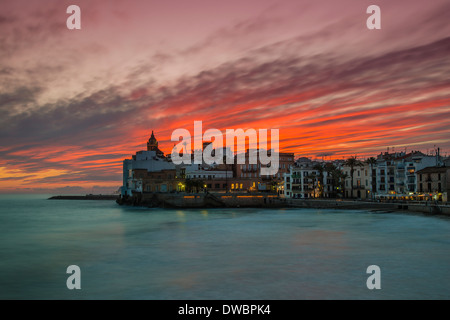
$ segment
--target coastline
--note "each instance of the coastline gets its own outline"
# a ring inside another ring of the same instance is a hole
[[[282,198],[275,194],[221,193],[176,193],[172,194],[156,193],[145,193],[143,194],[136,194],[131,197],[123,198],[119,198],[115,201],[120,205],[148,207],[173,208],[181,209],[196,208],[198,209],[220,207],[225,208],[247,208],[251,207],[258,208],[304,208],[327,209],[368,210],[375,212],[392,212],[415,213],[430,215],[443,215],[450,216],[450,206],[435,203],[391,202],[383,202],[365,201],[341,199],[294,199]]]
[[[117,195],[96,195],[92,194],[84,195],[65,195],[51,196],[48,200],[114,200],[120,205],[130,206],[184,209],[192,209],[217,208],[221,207],[228,208],[298,208],[329,209],[366,210],[382,213],[388,212],[411,213],[416,213],[428,215],[439,215],[450,216],[450,206],[436,203],[382,202],[365,201],[341,199],[292,199],[282,198],[272,194],[261,194],[251,195],[244,193],[221,194],[205,193],[177,193],[173,194],[155,193],[149,193],[147,194],[135,194],[133,197],[123,198]]]

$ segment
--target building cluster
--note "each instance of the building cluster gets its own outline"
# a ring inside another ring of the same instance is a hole
[[[123,184],[121,188],[121,196],[131,196],[136,193],[175,192],[270,192],[278,194],[282,197],[298,199],[311,198],[348,198],[368,200],[383,199],[422,200],[436,200],[447,202],[447,196],[450,190],[450,159],[441,156],[438,149],[433,156],[417,151],[407,152],[382,153],[375,157],[363,160],[352,157],[346,160],[318,161],[303,157],[295,160],[294,153],[279,153],[279,169],[275,175],[265,176],[260,174],[262,164],[258,160],[256,164],[249,163],[249,151],[245,155],[245,164],[237,164],[236,157],[233,164],[187,164],[175,165],[171,160],[170,155],[165,155],[158,147],[158,143],[153,132],[147,143],[147,151],[139,151],[129,159],[123,160]]]
[[[436,200],[447,202],[447,196],[450,190],[450,159],[441,156],[438,149],[434,155],[427,155],[419,151],[390,153],[386,152],[364,160],[359,160],[354,157],[344,160],[336,160],[327,162],[321,161],[315,161],[305,158],[296,159],[295,164],[285,176],[285,197],[292,198],[336,198],[341,197],[367,200],[382,199],[419,200]]]
[[[121,196],[131,196],[135,193],[168,192],[200,192],[204,191],[213,192],[275,192],[282,193],[284,186],[284,175],[289,173],[290,168],[294,165],[294,153],[279,153],[279,171],[274,175],[260,175],[261,164],[258,157],[256,164],[249,164],[249,151],[245,155],[245,164],[237,164],[238,157],[235,157],[234,163],[208,164],[184,164],[176,165],[171,161],[171,157],[164,154],[158,147],[158,143],[153,132],[147,143],[147,151],[139,151],[129,159],[123,160],[123,184],[121,188]],[[223,154],[228,153],[224,150]],[[205,148],[207,144],[202,147]]]

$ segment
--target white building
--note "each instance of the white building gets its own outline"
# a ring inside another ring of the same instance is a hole
[[[286,198],[313,198],[319,196],[319,191],[318,180],[319,174],[318,170],[314,170],[310,162],[306,164],[301,166],[295,166],[291,167],[289,173],[284,174],[284,187],[285,191],[284,193]]]
[[[347,175],[345,182],[345,191],[344,198],[351,198],[368,199],[372,198],[373,191],[372,188],[372,169],[370,165],[364,162],[360,162],[361,166],[355,166],[353,169],[353,181],[351,175],[351,167],[347,166],[343,166],[343,173]],[[353,189],[353,194],[351,193]]]
[[[175,165],[171,162],[170,158],[164,156],[163,152],[158,147],[158,142],[154,136],[153,131],[147,143],[147,151],[139,151],[129,159],[125,159],[123,162],[123,184],[121,188],[121,192],[122,196],[127,195],[131,196],[133,191],[138,192],[142,192],[142,181],[133,178],[133,169],[145,169],[150,172],[155,172],[163,170],[176,169]]]
[[[176,169],[175,165],[165,157],[158,156],[155,151],[140,151],[133,155],[131,159],[125,159],[123,162],[123,184],[121,190],[122,195],[128,194],[130,196],[132,195],[132,191],[142,192],[142,186],[139,180],[134,179],[133,174],[133,169],[145,169],[150,172],[155,172],[163,170],[172,169]]]
[[[377,157],[377,195],[388,195],[407,196],[418,192],[417,187],[417,181],[416,172],[424,168],[429,167],[436,166],[438,162],[438,157],[424,154],[418,151],[412,152],[406,155],[404,152],[396,153],[387,153],[382,154]]]

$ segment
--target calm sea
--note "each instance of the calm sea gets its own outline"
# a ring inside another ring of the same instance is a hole
[[[298,209],[238,209],[168,210],[121,207],[112,201],[92,201],[46,200],[46,195],[1,195],[0,200],[0,299],[450,299],[450,218],[389,213],[377,214],[365,211]],[[81,270],[81,290],[69,290],[66,286],[67,275],[66,270],[69,265],[78,265]],[[381,272],[381,290],[369,290],[366,285],[367,269],[371,265],[379,265]]]

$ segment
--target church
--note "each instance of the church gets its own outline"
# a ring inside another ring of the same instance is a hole
[[[135,176],[136,172],[144,170],[143,172],[161,172],[164,170],[173,170],[175,173],[176,167],[170,160],[170,157],[166,157],[162,151],[158,147],[158,142],[152,130],[151,135],[147,142],[147,151],[139,151],[129,159],[125,159],[123,162],[123,184],[121,188],[121,192],[122,196],[127,195],[132,196],[132,191],[141,192],[143,191],[142,178]]]
[[[151,135],[147,143],[147,151],[155,151],[157,156],[162,157],[164,157],[164,153],[158,148],[158,142],[154,135],[153,129]]]

